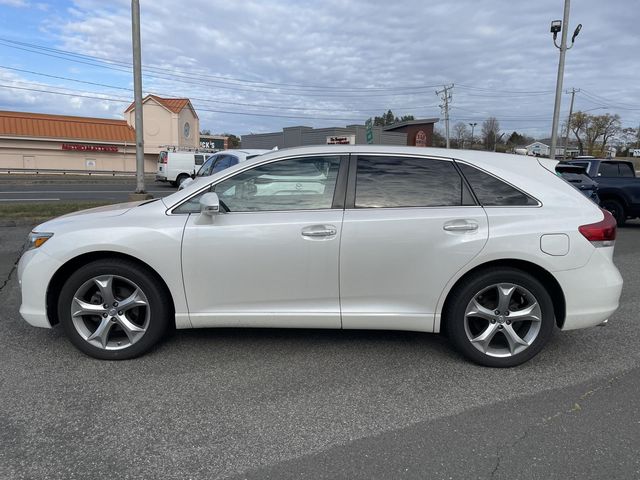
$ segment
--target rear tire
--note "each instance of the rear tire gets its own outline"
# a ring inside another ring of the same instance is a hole
[[[478,272],[466,279],[451,292],[444,315],[445,327],[450,340],[457,350],[470,360],[481,365],[500,368],[516,366],[529,360],[539,353],[550,338],[554,330],[555,320],[552,300],[545,288],[536,278],[521,270],[508,267],[500,267]]]
[[[601,201],[600,206],[604,209],[610,212],[614,217],[619,227],[623,226],[626,221],[627,217],[625,209],[622,203],[617,200],[613,199],[607,199]]]
[[[72,344],[87,355],[100,359],[119,360],[134,358],[147,352],[161,339],[169,324],[171,308],[167,294],[150,272],[133,262],[122,259],[102,259],[86,264],[71,274],[61,289],[58,304],[58,313],[61,325]]]

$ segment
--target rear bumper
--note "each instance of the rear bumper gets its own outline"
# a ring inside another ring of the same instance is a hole
[[[623,284],[623,280],[617,268],[611,260],[612,247],[597,248],[587,264],[581,268],[553,273],[565,294],[566,314],[562,330],[570,330],[596,326],[609,318],[618,308]]]

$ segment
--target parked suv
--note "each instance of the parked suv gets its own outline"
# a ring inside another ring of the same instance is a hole
[[[640,217],[640,179],[636,177],[634,164],[628,161],[581,158],[569,162],[570,164],[582,166],[586,169],[588,175],[597,181],[600,201],[601,206],[612,213],[620,227],[625,224],[626,219]]]
[[[59,323],[72,343],[86,354],[103,359],[129,359],[150,350],[170,327],[250,327],[368,329],[445,332],[455,347],[470,360],[493,367],[515,366],[532,358],[546,345],[555,329],[570,330],[598,325],[616,311],[623,282],[612,260],[617,226],[613,218],[555,174],[556,161],[485,152],[374,145],[341,145],[286,149],[261,155],[204,178],[203,182],[161,199],[110,206],[67,215],[35,227],[17,270],[22,293],[21,316],[32,325],[50,328]]]
[[[161,151],[158,157],[156,176],[156,181],[167,182],[174,186],[178,186],[192,175],[205,161],[206,153],[173,151]]]
[[[209,156],[203,165],[197,171],[197,172],[179,184],[179,190],[184,189],[194,181],[201,177],[207,177],[239,163],[255,157],[269,151],[261,149],[234,149],[230,150],[224,150]]]

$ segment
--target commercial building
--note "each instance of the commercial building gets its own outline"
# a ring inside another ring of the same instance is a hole
[[[91,171],[96,170],[135,172],[135,109],[133,103],[124,112],[125,120],[18,112],[0,111],[0,169],[43,169]],[[155,172],[158,152],[169,147],[180,149],[195,149],[199,148],[199,119],[189,99],[171,99],[149,95],[143,100],[145,155],[145,172]]]
[[[267,149],[326,144],[366,144],[366,127],[362,125],[349,125],[345,127],[314,128],[306,126],[287,127],[280,132],[242,135],[241,144],[243,148],[260,148]],[[432,140],[434,125],[438,118],[430,118],[396,123],[386,127],[376,126],[372,127],[373,139],[373,144],[392,145],[432,146]]]

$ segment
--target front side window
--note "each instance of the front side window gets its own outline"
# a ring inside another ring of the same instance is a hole
[[[618,164],[615,163],[601,162],[598,171],[599,176],[608,177],[618,177],[619,175],[618,168]]]
[[[237,157],[230,155],[224,155],[216,161],[211,173],[212,175],[232,166],[238,163]]]
[[[290,210],[331,209],[340,162],[340,156],[322,156],[298,158],[278,161],[263,165],[244,171],[224,180],[195,196],[174,210],[174,213],[196,213],[200,211],[199,201],[201,196],[208,191],[216,192],[224,208],[229,212],[283,211]]]
[[[358,156],[357,165],[355,203],[356,208],[422,207],[473,205],[473,201],[466,190],[462,179],[452,162],[448,161],[420,158],[384,156]]]
[[[208,158],[206,162],[202,165],[198,171],[197,175],[198,177],[207,176],[211,175],[211,171],[213,167],[213,166],[219,157],[218,155],[213,155]]]
[[[478,200],[482,206],[532,206],[539,205],[537,201],[519,190],[499,179],[467,164],[459,163],[458,164],[463,174],[469,183]]]

